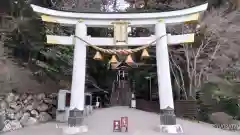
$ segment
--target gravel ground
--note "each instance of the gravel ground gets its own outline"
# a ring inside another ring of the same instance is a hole
[[[161,134],[162,135],[166,133],[160,133],[153,130],[159,125],[160,121],[159,115],[152,113],[142,111],[125,107],[111,107],[113,108],[101,109],[97,110],[90,116],[89,116],[84,120],[89,129],[88,133],[83,133],[83,135],[118,135],[122,134],[129,135],[157,135]],[[182,125],[184,131],[183,135],[205,135],[203,134],[210,135],[208,134],[215,135],[239,135],[239,132],[232,132],[214,128],[209,124],[204,123],[200,123],[184,120],[178,119],[177,122],[178,124]],[[55,122],[51,122],[45,124],[33,126],[16,131],[5,133],[2,135],[61,135],[62,131],[61,129],[62,125],[58,123],[59,128],[58,129]],[[113,120],[121,119],[119,118],[123,116],[127,116],[129,120],[129,133],[117,133],[112,131]]]

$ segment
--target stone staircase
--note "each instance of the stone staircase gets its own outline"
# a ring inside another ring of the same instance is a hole
[[[111,106],[129,106],[130,104],[131,96],[131,92],[130,85],[128,81],[122,80],[123,81],[119,81],[119,83],[115,83],[115,85],[111,94],[111,100],[110,98],[111,104]]]

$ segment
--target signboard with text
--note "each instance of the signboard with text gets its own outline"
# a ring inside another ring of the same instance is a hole
[[[120,132],[125,131],[123,132],[128,132],[128,117],[124,116],[126,117],[121,117],[121,119],[119,120],[114,120],[113,123],[113,132]]]

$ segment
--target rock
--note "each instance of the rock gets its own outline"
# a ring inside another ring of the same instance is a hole
[[[20,95],[20,99],[19,100],[23,101],[29,96],[25,93],[24,93]]]
[[[39,102],[34,100],[31,104],[27,105],[25,109],[24,107],[24,110],[30,110],[30,111],[34,109],[36,109],[41,106],[39,106],[40,103]]]
[[[44,102],[45,103],[56,106],[57,104],[57,100],[56,99],[46,98],[43,100]]]
[[[0,109],[4,110],[8,108],[9,106],[9,105],[6,101],[2,100],[1,102],[0,100]]]
[[[18,94],[16,94],[15,97],[15,101],[18,101],[20,99],[20,95]]]
[[[6,120],[5,125],[2,131],[4,132],[9,131],[15,130],[19,129],[23,127],[19,121],[15,120],[11,121],[7,121]]]
[[[33,99],[33,95],[31,94],[30,93],[26,99],[28,100],[32,100]]]
[[[37,109],[38,111],[43,112],[47,110],[49,109],[47,108],[49,108],[47,104],[43,103],[41,104],[37,107]]]
[[[24,104],[28,104],[29,102],[33,100],[33,95],[28,95],[27,97],[23,102]]]
[[[36,98],[38,99],[36,100],[42,100],[46,97],[45,93],[39,93],[41,94],[37,94]]]
[[[47,98],[46,97],[43,101],[48,104],[53,104],[53,99]]]
[[[5,118],[4,114],[0,114],[0,132],[4,127],[4,122]]]
[[[21,111],[20,111],[16,113],[15,116],[15,120],[20,120],[22,117],[24,113]]]
[[[49,94],[47,95],[43,93],[35,94],[29,94],[25,93],[20,95],[13,92],[6,94],[4,98],[0,98],[0,130],[7,131],[15,130],[21,128],[25,126],[33,125],[40,122],[46,122],[53,119],[54,118],[56,114],[57,94]]]
[[[6,118],[6,110],[0,110],[0,117],[3,118],[4,121]]]
[[[15,102],[18,103],[16,104],[23,106],[24,106],[24,105],[23,101],[19,100]]]
[[[14,120],[15,118],[15,114],[13,113],[10,113],[6,114],[7,118],[11,120]]]
[[[21,105],[16,102],[12,102],[14,103],[10,103],[9,105],[13,110],[14,108],[15,112],[17,112],[23,107]]]
[[[216,113],[212,113],[209,117],[211,121],[215,124],[236,124],[236,122],[233,118],[233,117],[229,115],[224,112],[214,112]]]
[[[8,108],[7,110],[6,108],[6,113],[14,113],[16,111],[13,109]]]
[[[5,99],[5,95],[0,95],[0,101]]]
[[[38,120],[37,119],[33,117],[29,117],[28,119],[24,124],[24,126],[29,126],[34,125],[38,123]]]
[[[37,109],[37,108],[39,105],[40,103],[41,105],[42,101],[38,101],[34,100],[32,103],[33,109]]]
[[[50,120],[52,120],[52,118],[48,113],[44,112],[40,112],[39,117],[39,121],[42,122],[46,122]]]
[[[15,113],[14,115],[15,111],[16,110],[11,109],[7,109],[6,112],[6,114],[7,118],[12,120],[15,119]]]
[[[0,115],[5,115],[6,114],[6,110],[0,110]]]
[[[26,105],[30,102],[30,101],[26,99],[22,102]]]
[[[10,122],[12,129],[13,130],[19,129],[23,127],[22,126],[20,122],[16,120],[14,120]]]
[[[5,120],[4,123],[4,128],[1,130],[4,132],[12,130],[11,129],[10,120]]]
[[[31,113],[32,116],[35,117],[39,117],[39,114],[37,110],[32,110]]]
[[[9,103],[16,101],[15,100],[15,94],[11,92],[12,93],[8,93],[6,97],[6,101]]]
[[[24,109],[25,111],[30,110],[28,111],[33,110],[33,106],[31,105],[27,105]]]
[[[20,121],[22,125],[23,125],[27,124],[29,117],[30,119],[30,114],[25,112],[21,118]]]
[[[17,103],[15,102],[13,102],[9,104],[10,108],[15,109],[17,107]]]
[[[14,109],[15,109],[15,112],[17,112],[21,110],[22,109],[22,105],[18,104]]]
[[[52,99],[56,99],[58,94],[57,93],[53,93],[48,96],[48,97]]]

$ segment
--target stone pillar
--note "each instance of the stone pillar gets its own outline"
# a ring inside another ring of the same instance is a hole
[[[69,134],[74,134],[80,132],[85,132],[87,131],[87,127],[83,125],[84,114],[85,96],[84,92],[85,90],[85,82],[86,62],[86,43],[82,42],[80,39],[76,38],[74,40],[75,45],[74,46],[74,53],[73,68],[72,79],[70,109],[69,113],[68,124],[69,128],[65,132]],[[78,22],[76,25],[75,33],[77,37],[85,38],[87,34],[87,27],[84,23]]]
[[[174,108],[173,95],[171,81],[170,73],[169,58],[167,40],[166,30],[166,26],[164,22],[160,22],[155,25],[155,33],[157,38],[163,36],[163,37],[156,42],[156,56],[157,66],[158,86],[159,92],[160,112],[160,131],[164,132],[173,133],[177,133],[182,132],[182,128],[178,125],[176,125],[176,117],[174,112]]]

